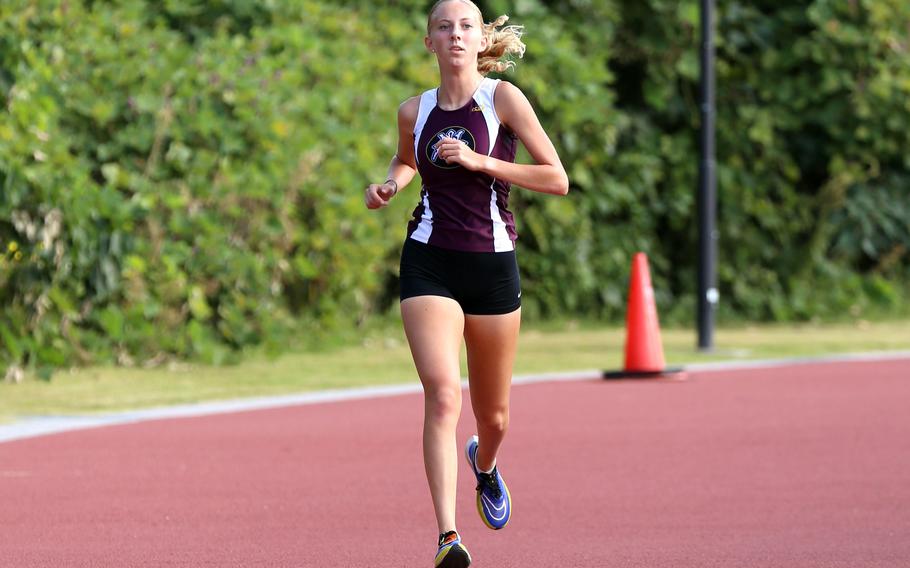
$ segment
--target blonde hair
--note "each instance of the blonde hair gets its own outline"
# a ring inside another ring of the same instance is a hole
[[[483,75],[494,72],[502,73],[515,66],[515,62],[507,57],[512,54],[516,54],[519,58],[523,57],[526,47],[521,40],[525,27],[518,25],[513,25],[502,27],[510,18],[503,14],[490,23],[484,23],[482,14],[478,6],[469,0],[438,0],[433,6],[429,12],[427,27],[429,33],[432,16],[441,4],[451,1],[459,1],[472,7],[476,12],[481,23],[483,33],[488,41],[488,48],[478,54],[477,70]]]

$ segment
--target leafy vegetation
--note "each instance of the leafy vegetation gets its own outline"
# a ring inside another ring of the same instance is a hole
[[[278,352],[375,319],[395,309],[397,255],[417,189],[410,187],[380,214],[362,207],[362,186],[382,176],[395,146],[395,112],[400,101],[436,84],[435,64],[421,43],[427,3],[408,0],[383,5],[362,1],[330,2],[7,0],[0,9],[0,208],[0,368],[48,376],[54,367],[95,363],[152,365],[175,358],[217,363],[235,360],[249,347]],[[910,5],[899,0],[819,0],[788,3],[722,1],[718,5],[718,152],[721,318],[788,321],[906,311],[910,263],[910,106]],[[622,316],[630,256],[641,249],[649,254],[663,319],[688,322],[694,314],[697,150],[698,3],[693,0],[479,2],[488,17],[507,12],[527,29],[528,55],[507,78],[525,90],[557,145],[573,184],[569,198],[555,199],[515,189],[512,203],[518,219],[526,316],[532,320],[577,315],[616,322]]]

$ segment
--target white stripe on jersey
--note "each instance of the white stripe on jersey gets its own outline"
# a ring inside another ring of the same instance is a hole
[[[428,194],[429,193],[422,188],[423,198],[423,204],[424,210],[420,221],[417,227],[412,234],[411,238],[423,243],[427,244],[431,235],[433,226],[432,220],[433,218],[433,214],[429,203]]]
[[[475,101],[480,108],[484,116],[488,131],[489,137],[489,143],[487,155],[491,155],[498,137],[499,130],[501,122],[495,111],[494,97],[495,91],[500,81],[488,78],[484,78],[475,95]]]
[[[430,89],[421,94],[418,115],[415,125],[414,135],[415,157],[416,162],[420,162],[422,153],[420,152],[418,147],[423,129],[430,114],[435,108],[437,104],[437,89]],[[429,204],[428,193],[424,188],[420,188],[423,195],[422,201],[424,210],[418,225],[410,237],[422,243],[428,243],[433,227],[433,214]]]
[[[436,107],[437,101],[437,93],[436,89],[430,89],[421,94],[418,115],[415,125],[414,135],[415,159],[419,163],[421,159],[421,153],[418,147],[422,132],[426,122],[432,110]]]
[[[499,80],[485,78],[477,92],[476,101],[483,112],[489,135],[488,155],[491,155],[496,143],[500,128],[501,122],[495,110],[494,97]],[[490,212],[493,232],[493,243],[495,252],[509,251],[514,250],[514,243],[510,238],[503,218],[497,203],[497,193],[495,189],[496,180],[494,178],[491,188]]]
[[[496,182],[494,178],[493,186],[491,184],[491,199],[490,210],[493,229],[494,252],[510,251],[514,250],[514,243],[510,238],[506,228],[506,224],[503,219],[497,204],[497,193],[494,187]]]

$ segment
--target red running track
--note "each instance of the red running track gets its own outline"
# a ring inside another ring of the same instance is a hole
[[[477,518],[467,466],[459,472],[459,527],[479,567],[910,567],[910,360],[824,364],[691,374],[689,381],[552,382],[514,387],[512,426],[499,460],[515,501],[511,525],[499,533],[486,529]],[[420,455],[421,400],[418,394],[135,424],[72,432],[0,444],[0,567],[280,566],[284,567],[431,567],[436,533]],[[459,438],[472,433],[467,396]]]

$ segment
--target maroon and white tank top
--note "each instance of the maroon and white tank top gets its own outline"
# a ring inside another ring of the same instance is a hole
[[[514,163],[517,138],[500,121],[494,108],[494,92],[500,80],[484,78],[468,103],[459,109],[447,111],[437,107],[437,88],[422,93],[414,133],[417,168],[422,180],[420,200],[408,225],[408,237],[421,242],[449,249],[476,252],[512,251],[517,237],[513,216],[508,207],[510,184],[484,173],[470,171],[457,164],[448,164],[437,156],[433,145],[444,137],[456,138],[476,152]]]

